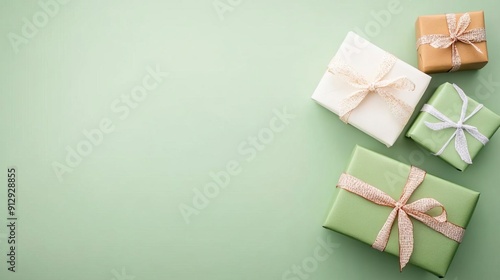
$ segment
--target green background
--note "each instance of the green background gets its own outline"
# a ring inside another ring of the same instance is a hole
[[[11,31],[21,36],[25,17],[29,21],[42,10],[37,1],[0,0],[0,7],[0,152],[0,214],[0,278],[17,280],[90,279],[306,279],[437,279],[431,274],[411,265],[400,274],[397,259],[356,241],[321,227],[336,192],[335,184],[356,144],[425,169],[430,173],[480,192],[482,197],[446,279],[496,279],[500,274],[498,232],[500,228],[498,174],[500,137],[494,137],[465,172],[461,173],[440,159],[429,155],[409,139],[402,137],[390,149],[359,131],[342,123],[337,116],[316,104],[310,97],[339,45],[349,30],[367,30],[366,38],[410,64],[416,65],[414,23],[418,15],[485,10],[490,62],[483,70],[434,75],[420,106],[443,81],[455,82],[474,99],[496,112],[500,112],[500,38],[493,32],[500,24],[493,1],[435,1],[395,0],[399,5],[388,21],[377,23],[376,14],[391,7],[389,0],[366,1],[256,1],[220,0],[231,9],[219,14],[210,0],[128,1],[67,1],[32,38],[25,39],[16,52],[9,38]],[[18,192],[17,273],[7,272],[6,179],[8,166],[18,167]],[[86,139],[82,132],[98,128],[103,118],[109,118],[115,127],[71,173],[66,173],[60,182],[53,169],[54,162],[65,163],[67,145],[73,148]],[[211,181],[210,172],[219,172],[232,162],[239,163],[240,173],[231,177],[229,184],[186,222],[178,207],[191,205],[195,192]],[[123,120],[109,107],[123,95],[127,96],[148,74],[147,69],[157,67],[170,74]],[[240,149],[249,150],[251,138],[268,132],[270,123],[285,106],[294,117],[251,157]],[[333,241],[335,247],[324,261],[303,275],[283,278],[292,267],[310,263],[320,239]]]

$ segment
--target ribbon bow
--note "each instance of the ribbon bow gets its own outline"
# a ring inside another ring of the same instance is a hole
[[[404,90],[413,91],[416,85],[406,77],[402,76],[391,80],[385,80],[383,79],[392,68],[396,61],[395,57],[387,53],[386,56],[381,64],[377,75],[374,80],[370,82],[353,69],[348,65],[340,61],[336,61],[328,68],[328,72],[343,78],[348,84],[357,89],[347,97],[340,102],[339,116],[342,121],[347,123],[351,112],[359,106],[369,93],[379,94],[389,106],[392,113],[402,124],[406,123],[411,115],[413,108],[394,96],[391,90]]]
[[[469,152],[465,132],[467,132],[484,145],[490,140],[480,132],[477,127],[465,124],[465,122],[471,118],[483,108],[483,104],[479,104],[467,117],[466,113],[468,106],[468,99],[462,89],[455,84],[452,84],[463,102],[460,117],[458,121],[454,122],[431,105],[427,104],[424,105],[421,111],[428,113],[440,120],[442,122],[435,123],[425,122],[425,125],[432,130],[437,131],[449,128],[454,128],[455,131],[443,146],[435,155],[439,155],[442,154],[451,141],[455,138],[455,149],[463,161],[469,164],[473,164]]]
[[[418,186],[422,183],[425,178],[426,172],[416,167],[412,166],[401,196],[399,200],[397,201],[379,189],[366,183],[359,179],[349,174],[343,173],[340,178],[337,187],[341,188],[364,198],[376,204],[393,208],[381,230],[380,230],[372,247],[383,252],[387,245],[393,224],[398,216],[399,242],[400,271],[404,268],[409,261],[413,250],[413,225],[409,215],[432,229],[455,241],[460,243],[464,235],[465,229],[447,221],[447,214],[443,204],[432,198],[423,198],[409,204],[406,203]],[[425,213],[434,208],[441,208],[442,212],[437,216],[431,216]]]
[[[434,48],[445,48],[452,47],[452,67],[449,72],[453,72],[459,70],[461,63],[460,55],[457,48],[456,43],[459,42],[473,46],[477,52],[482,53],[482,52],[474,43],[486,41],[486,34],[484,28],[477,28],[465,31],[471,22],[470,14],[466,13],[460,17],[457,25],[456,17],[455,14],[446,14],[446,18],[450,35],[439,34],[424,35],[418,39],[416,44],[418,49],[420,45],[429,44]]]

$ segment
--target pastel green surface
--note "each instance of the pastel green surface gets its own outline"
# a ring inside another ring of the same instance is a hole
[[[340,190],[323,226],[352,237],[368,244],[372,245],[392,209],[388,207],[379,206],[359,196],[344,190]],[[396,200],[399,199],[410,170],[409,166],[361,147],[356,146],[345,172],[383,191]],[[479,193],[446,181],[432,175],[427,174],[425,179],[409,199],[408,203],[424,198],[435,198],[447,209],[448,221],[466,229],[479,198]],[[439,276],[445,275],[458,247],[458,243],[429,228],[420,222],[413,220],[414,230],[414,251],[409,262],[421,267]],[[385,251],[399,257],[397,220],[392,229],[389,241]]]
[[[425,122],[435,123],[441,121],[426,112],[421,112],[416,119],[407,133],[407,137],[411,138],[433,153],[437,153],[451,136],[454,132],[454,129],[448,129],[437,131],[433,131],[425,125]],[[435,92],[427,103],[431,105],[454,121],[459,119],[462,108],[462,101],[452,84],[448,83],[443,83]],[[500,126],[500,116],[491,111],[485,106],[465,123],[477,127],[480,132],[488,138],[491,139]],[[463,172],[469,165],[461,159],[455,149],[454,139],[450,143],[439,157],[452,165]],[[465,133],[469,152],[474,164],[475,157],[483,147],[482,143],[478,141],[468,133]],[[468,96],[468,105],[466,117],[480,104]]]
[[[495,29],[500,26],[499,1],[371,0],[240,0],[170,0],[166,1],[100,0],[67,0],[36,34],[21,43],[16,54],[7,34],[21,34],[25,22],[42,10],[39,3],[51,0],[1,0],[0,7],[0,280],[132,280],[121,275],[135,276],[134,280],[233,280],[238,279],[327,280],[437,280],[434,275],[411,264],[400,274],[396,257],[376,251],[362,242],[321,227],[338,191],[334,186],[357,144],[407,164],[416,165],[441,178],[482,193],[464,239],[447,274],[449,280],[492,280],[499,276],[500,191],[499,180],[500,136],[493,137],[466,172],[460,172],[404,135],[390,149],[360,131],[341,122],[338,117],[309,98],[348,31],[354,31],[413,66],[417,65],[414,24],[419,15],[484,10],[490,62],[482,70],[436,74],[417,109],[421,107],[443,82],[457,82],[471,98],[500,113],[500,38]],[[7,272],[6,169],[14,164],[18,169],[18,272]],[[116,128],[59,182],[52,166],[53,162],[66,163],[67,147],[74,149],[86,138],[82,131],[96,129],[104,118],[109,118]],[[181,205],[193,206],[193,199],[208,186],[213,188],[211,173],[224,171],[234,159],[242,169],[221,191],[190,216],[188,225],[179,209]],[[129,96],[155,66],[170,74],[124,118],[124,111],[114,112],[109,106]],[[294,117],[286,124],[272,120],[285,108]],[[220,17],[213,3],[232,5]],[[256,147],[251,142],[261,134],[267,142]],[[267,138],[272,123],[274,127],[272,140]]]

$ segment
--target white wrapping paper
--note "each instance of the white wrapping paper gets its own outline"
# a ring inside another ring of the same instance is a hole
[[[392,146],[402,132],[405,125],[398,121],[391,112],[387,103],[379,95],[370,93],[354,111],[349,115],[349,124],[357,128],[388,146]],[[330,64],[336,59],[340,59],[364,77],[369,81],[374,79],[385,56],[385,51],[376,46],[352,32],[349,32]],[[313,99],[321,105],[338,115],[340,101],[347,97],[358,89],[348,84],[344,79],[326,71],[312,96]],[[403,76],[409,78],[415,85],[414,91],[410,91],[391,89],[392,93],[398,98],[410,106],[414,109],[423,95],[429,84],[431,77],[408,64],[398,59],[384,79],[392,79]]]

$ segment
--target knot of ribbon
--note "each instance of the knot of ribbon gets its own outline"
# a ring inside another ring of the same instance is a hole
[[[453,86],[462,100],[462,106],[459,121],[454,122],[431,105],[425,104],[421,110],[423,112],[427,112],[442,122],[435,123],[425,122],[425,125],[429,128],[435,131],[451,128],[456,130],[442,147],[435,155],[439,155],[442,154],[451,141],[455,138],[455,149],[462,160],[468,164],[473,164],[469,153],[467,141],[465,134],[467,132],[485,146],[489,139],[480,132],[477,127],[471,125],[465,124],[468,120],[481,110],[484,106],[480,103],[467,117],[466,115],[468,104],[468,99],[462,89],[455,84]]]
[[[466,31],[471,22],[470,14],[466,13],[459,18],[457,25],[456,14],[446,14],[446,18],[449,31],[449,35],[441,34],[435,34],[425,35],[419,38],[416,43],[417,49],[424,44],[429,44],[434,48],[449,48],[451,45],[452,51],[452,67],[448,72],[453,72],[459,70],[461,65],[461,60],[456,43],[461,42],[472,46],[477,52],[482,53],[482,52],[474,43],[486,41],[486,33],[484,28],[476,28]]]
[[[383,252],[387,245],[395,219],[398,217],[400,270],[404,268],[409,261],[413,251],[413,225],[410,216],[421,222],[430,228],[455,241],[460,243],[464,235],[465,229],[447,221],[447,214],[443,205],[438,201],[432,198],[423,198],[408,204],[409,199],[418,186],[422,183],[425,178],[426,172],[416,167],[412,166],[401,196],[398,201],[394,199],[381,190],[349,174],[343,173],[340,178],[337,187],[344,189],[378,205],[393,208],[383,226],[379,232],[372,247]],[[435,208],[441,208],[441,213],[435,217],[425,213]]]
[[[350,85],[356,89],[355,91],[341,101],[339,105],[339,117],[343,122],[348,123],[349,116],[353,110],[357,108],[366,97],[370,93],[378,94],[389,105],[391,112],[397,119],[401,123],[405,125],[411,115],[413,108],[395,96],[391,91],[398,90],[414,91],[416,85],[409,79],[403,76],[392,79],[383,79],[389,72],[395,64],[397,59],[393,56],[387,53],[383,61],[380,65],[377,75],[373,81],[369,81],[359,73],[346,64],[338,59],[329,66],[328,72],[345,80]]]

